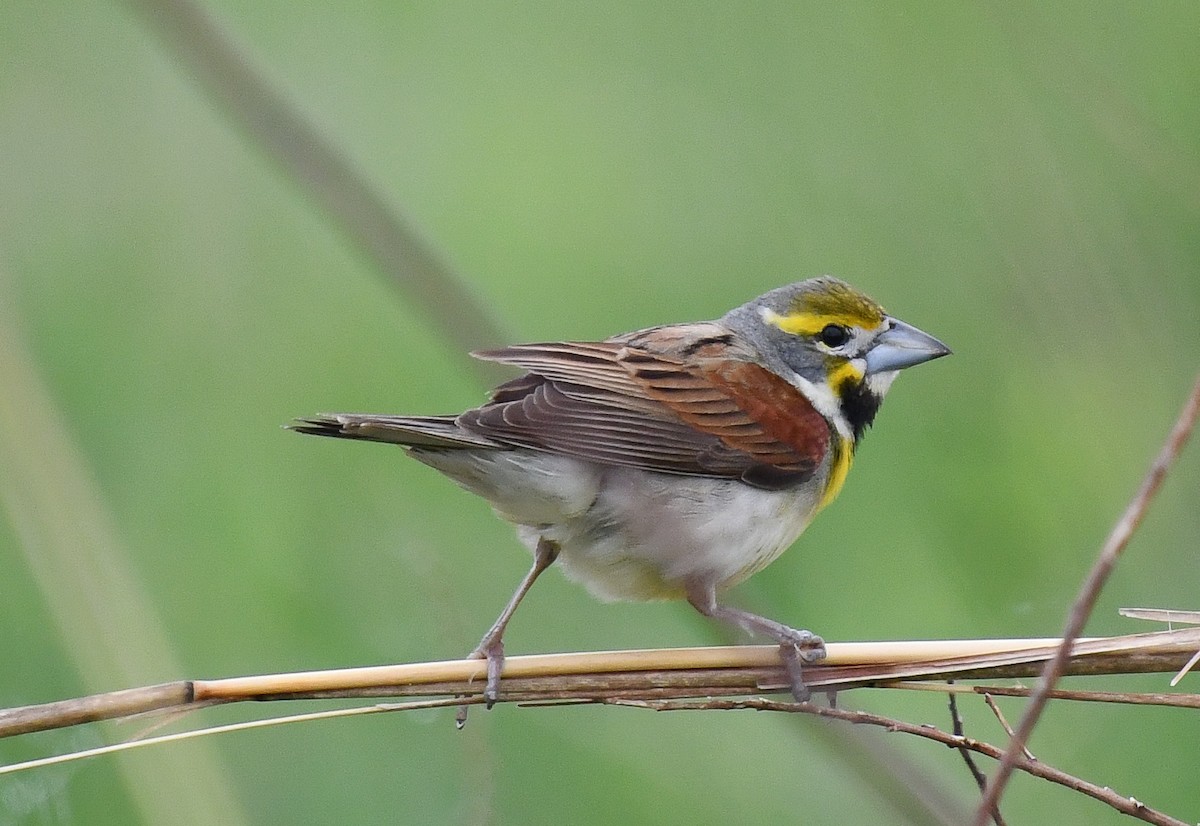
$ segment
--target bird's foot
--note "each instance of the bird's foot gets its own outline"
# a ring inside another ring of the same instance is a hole
[[[486,681],[483,693],[486,708],[490,710],[498,700],[501,673],[505,657],[503,641],[499,636],[493,638],[489,633],[468,656],[468,659],[486,659],[487,667]],[[460,729],[465,725],[469,710],[469,706],[465,704],[458,706],[455,717],[456,726]]]
[[[815,663],[825,658],[826,654],[825,644],[822,638],[808,631],[786,628],[780,641],[780,653],[789,681],[792,695],[799,702],[807,702],[811,696],[811,692],[803,679],[803,665]]]
[[[487,678],[483,694],[486,707],[490,710],[498,700],[501,673],[505,658],[503,641],[499,638],[484,641],[468,656],[475,659],[485,659],[487,663]]]

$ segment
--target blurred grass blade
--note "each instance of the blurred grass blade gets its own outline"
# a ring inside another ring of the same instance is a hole
[[[362,172],[277,89],[273,87],[249,55],[209,11],[190,0],[127,0],[148,28],[154,31],[175,59],[220,109],[303,189],[420,313],[462,353],[506,343],[513,338],[503,332],[490,311],[417,232],[409,219],[387,203]],[[466,363],[479,379],[491,385],[500,374],[496,366],[470,359]]]
[[[106,690],[183,672],[171,653],[169,641],[129,562],[85,461],[73,444],[62,419],[17,335],[13,317],[0,315],[0,446],[0,508],[11,523],[26,564],[36,580],[67,650],[90,691]],[[237,824],[247,822],[214,747],[199,744],[195,749],[162,751],[152,760],[122,760],[120,766],[144,823],[190,823]],[[20,671],[8,670],[10,680]]]

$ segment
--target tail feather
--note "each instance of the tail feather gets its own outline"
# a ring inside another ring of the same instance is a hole
[[[457,424],[455,416],[405,416],[339,413],[335,414],[321,414],[296,420],[287,428],[304,434],[387,443],[424,448],[466,448],[471,447],[494,448],[503,447],[499,443],[464,430]]]

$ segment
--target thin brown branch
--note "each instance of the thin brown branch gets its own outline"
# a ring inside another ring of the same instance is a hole
[[[1055,689],[1050,692],[1050,699],[1086,702],[1156,706],[1200,709],[1200,694],[1133,692],[1082,691]],[[895,688],[942,693],[971,694],[1022,697],[1030,697],[1034,688],[1019,686],[978,685],[954,685],[938,682],[897,681],[892,683],[880,683],[877,688]]]
[[[699,710],[748,710],[783,711],[810,714],[858,725],[870,725],[931,740],[955,749],[963,748],[999,760],[1004,752],[997,746],[968,737],[958,736],[927,725],[918,725],[872,713],[820,706],[810,703],[801,704],[760,699],[728,700],[724,698],[700,701],[613,701],[614,705],[626,705],[660,711]],[[1093,798],[1124,814],[1160,826],[1189,826],[1185,822],[1158,811],[1131,797],[1124,797],[1109,788],[1099,786],[1038,761],[1032,761],[1017,755],[1013,768]]]
[[[1092,691],[1079,691],[1055,689],[1048,694],[1050,699],[1073,701],[1186,708],[1200,709],[1200,694],[1135,693]],[[995,696],[1029,697],[1035,689],[1019,687],[997,686],[972,686],[976,693],[984,693]]]
[[[983,695],[985,702],[994,715],[1001,726],[1010,739],[1014,738],[1015,733],[999,706],[996,702],[992,693],[984,693]],[[1022,752],[1024,757],[1029,760],[1037,759],[1027,747],[1023,747]]]
[[[970,750],[961,745],[958,750],[969,770],[981,793],[985,790],[987,781],[986,776],[979,768],[974,759]],[[956,692],[948,692],[948,708],[951,718],[953,735],[959,738],[965,738],[965,730],[962,718],[958,708]],[[1007,826],[998,808],[991,813],[995,826]]]
[[[1139,489],[1108,537],[1072,606],[1060,647],[1043,672],[1018,725],[1015,737],[1011,740],[978,808],[974,820],[975,826],[985,826],[990,813],[997,805],[1021,751],[1037,723],[1055,685],[1064,672],[1073,642],[1079,637],[1104,585],[1140,523],[1170,469],[1179,455],[1193,428],[1200,410],[1200,377],[1197,377],[1191,393],[1163,446],[1150,468]]]
[[[512,340],[499,327],[492,313],[414,228],[412,221],[393,205],[371,184],[369,178],[274,85],[213,12],[190,0],[126,0],[147,27],[156,33],[170,54],[229,119],[262,149],[302,190],[433,327],[452,342],[455,350],[464,353]],[[499,369],[491,363],[468,359],[463,364],[488,385],[495,382]]]

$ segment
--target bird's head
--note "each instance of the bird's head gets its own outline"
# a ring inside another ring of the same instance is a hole
[[[844,437],[858,439],[872,421],[898,371],[951,353],[943,343],[913,326],[887,314],[880,305],[859,290],[835,278],[824,276],[777,288],[729,312],[721,321],[747,338],[763,359],[764,365],[797,386]]]

